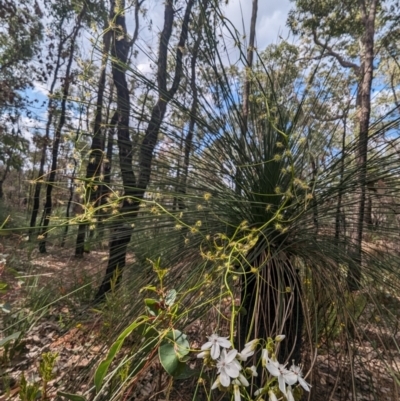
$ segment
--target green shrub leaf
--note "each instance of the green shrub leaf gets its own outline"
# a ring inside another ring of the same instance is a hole
[[[125,340],[136,328],[145,323],[150,319],[145,316],[141,316],[123,331],[119,336],[115,342],[111,346],[107,356],[100,364],[96,370],[94,377],[94,381],[97,393],[100,390],[104,379],[108,371],[109,367],[112,362],[114,358],[121,348]]]

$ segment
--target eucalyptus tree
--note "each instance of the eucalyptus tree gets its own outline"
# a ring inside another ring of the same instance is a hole
[[[0,115],[4,112],[4,108],[16,105],[21,106],[22,97],[19,91],[31,86],[37,71],[34,65],[31,61],[38,52],[43,33],[43,25],[41,19],[43,14],[41,9],[36,1],[26,0],[17,1],[3,0],[0,3],[0,21],[2,28],[0,36]]]
[[[3,185],[9,174],[12,170],[21,171],[24,165],[24,157],[27,153],[29,149],[29,141],[23,136],[20,125],[17,123],[11,127],[5,126],[0,128],[0,200],[2,200],[4,195]]]
[[[47,66],[48,75],[52,74],[52,78],[50,84],[47,108],[48,114],[46,123],[44,136],[39,140],[41,145],[41,154],[39,168],[36,179],[34,183],[31,218],[30,219],[30,236],[32,236],[35,230],[38,215],[40,208],[40,200],[41,188],[45,172],[45,166],[47,159],[47,150],[51,143],[51,131],[57,104],[57,99],[55,95],[56,86],[59,80],[60,69],[64,63],[64,59],[65,45],[68,40],[69,36],[65,31],[64,26],[67,17],[65,12],[58,13],[55,9],[54,12],[49,14],[55,19],[49,24],[54,25],[57,36],[49,35],[49,54],[45,57],[48,61]],[[55,46],[53,41],[58,41],[56,48],[55,60],[55,64],[53,64],[54,57],[53,50]]]
[[[114,41],[112,46],[113,56],[113,77],[117,93],[118,121],[117,130],[120,166],[124,190],[124,196],[120,212],[122,218],[130,220],[137,215],[140,203],[150,181],[151,169],[154,149],[157,144],[159,132],[168,104],[173,98],[179,87],[182,75],[183,51],[186,43],[191,12],[195,0],[189,0],[186,4],[182,25],[175,57],[175,70],[170,89],[167,88],[168,75],[167,66],[168,48],[174,24],[175,12],[172,0],[166,0],[164,12],[164,26],[161,33],[157,65],[157,89],[158,99],[152,110],[150,119],[144,137],[140,146],[139,157],[139,171],[136,179],[132,164],[132,144],[129,134],[129,120],[130,102],[125,75],[127,56],[127,39],[125,17],[123,13],[116,14],[117,21],[122,29],[122,39],[114,34]],[[115,224],[111,233],[108,266],[101,285],[96,295],[96,300],[101,300],[111,288],[111,280],[119,269],[118,278],[119,280],[125,263],[127,248],[131,238],[133,228],[130,223],[127,224],[122,220]]]
[[[72,69],[75,51],[76,51],[76,43],[87,9],[86,1],[81,4],[77,3],[77,13],[76,22],[69,37],[68,53],[65,72],[65,78],[62,87],[60,105],[60,112],[59,119],[56,125],[53,139],[51,164],[50,171],[46,186],[46,194],[41,226],[40,233],[39,249],[40,253],[46,253],[46,240],[48,233],[48,228],[53,207],[52,192],[56,177],[57,169],[58,156],[62,132],[66,121],[67,102],[70,92],[70,88],[73,82],[73,74]],[[68,3],[61,6],[61,13],[70,12]]]
[[[289,15],[288,24],[294,33],[311,37],[315,44],[321,51],[321,57],[332,57],[344,68],[350,69],[355,78],[357,85],[357,94],[356,99],[358,126],[358,145],[356,150],[356,162],[359,173],[358,178],[359,191],[354,212],[355,219],[353,223],[354,252],[359,261],[357,267],[348,273],[348,284],[353,289],[358,289],[360,285],[362,245],[366,196],[368,148],[368,139],[370,127],[371,105],[371,91],[375,68],[374,63],[379,57],[379,51],[390,35],[388,31],[391,21],[397,18],[396,7],[389,7],[395,5],[396,1],[375,0],[345,1],[339,2],[327,0],[294,0],[295,7]]]
[[[102,129],[103,111],[103,101],[105,90],[107,69],[112,33],[115,28],[114,26],[118,21],[114,21],[115,17],[118,20],[118,14],[123,11],[115,11],[116,4],[112,2],[110,4],[109,18],[103,17],[103,43],[101,51],[102,58],[101,59],[100,74],[98,83],[97,96],[94,117],[92,141],[90,149],[89,161],[87,165],[86,178],[87,179],[84,202],[88,204],[92,204],[94,207],[99,204],[102,186],[100,180],[102,164],[104,154],[105,144],[104,134]],[[78,233],[76,241],[75,256],[82,256],[84,251],[84,242],[87,223],[84,222],[79,224]],[[129,42],[126,51],[128,52],[135,42],[138,36],[139,28],[139,12],[142,1],[136,1],[135,10],[135,31],[133,37]],[[104,15],[106,10],[102,10]]]

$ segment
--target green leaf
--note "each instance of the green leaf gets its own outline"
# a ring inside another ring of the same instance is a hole
[[[57,393],[58,396],[61,396],[69,400],[74,401],[86,401],[86,398],[80,395],[72,394],[59,391]]]
[[[168,306],[172,306],[175,302],[177,295],[177,294],[176,290],[172,289],[167,292],[165,299],[165,304]]]
[[[156,316],[159,314],[160,310],[160,302],[154,299],[145,299],[144,301],[147,308],[147,309],[152,316]]]
[[[145,323],[150,319],[145,316],[141,316],[123,331],[112,345],[110,349],[106,358],[101,362],[96,370],[94,377],[94,381],[97,393],[100,390],[104,379],[108,371],[109,367],[113,360],[115,356],[119,351],[123,345],[124,341],[136,328]]]
[[[174,344],[170,342],[164,342],[159,348],[159,356],[160,362],[163,367],[168,374],[172,376],[173,376],[178,367],[179,361],[179,359],[174,349]]]
[[[190,368],[187,364],[183,362],[179,362],[176,370],[173,377],[178,380],[183,380],[194,376],[200,374],[200,371],[197,369],[190,369]]]
[[[187,339],[187,335],[183,333],[178,330],[173,330],[172,334],[173,336],[173,340],[175,341],[174,348],[177,355],[179,359],[180,359],[189,354],[190,350],[190,345]]]
[[[3,290],[7,289],[8,285],[7,283],[1,282],[0,283],[0,290]]]
[[[183,369],[182,365],[186,366],[187,365],[180,360],[190,352],[189,343],[186,335],[178,330],[172,330],[166,335],[165,339],[159,349],[159,354],[160,362],[168,374],[174,377],[178,374],[178,376],[183,374]]]
[[[1,340],[0,341],[0,347],[4,346],[10,342],[10,341],[15,340],[19,338],[21,334],[20,330],[19,332],[16,332],[8,336]]]

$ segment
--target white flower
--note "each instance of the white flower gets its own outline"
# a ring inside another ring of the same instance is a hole
[[[281,334],[282,335],[277,335],[275,338],[275,342],[280,342],[284,340],[286,336]]]
[[[256,396],[256,397],[262,394],[264,390],[262,387],[261,389],[259,389],[254,392],[254,396]]]
[[[220,373],[219,379],[222,386],[227,387],[230,385],[230,378],[238,378],[240,373],[241,367],[239,363],[235,358],[238,352],[234,349],[226,353],[226,349],[223,349],[220,358],[217,363],[218,373]]]
[[[213,390],[217,388],[218,388],[219,384],[220,384],[220,380],[218,376],[217,378],[213,384],[211,388],[211,390]]]
[[[305,391],[309,392],[310,390],[310,385],[303,379],[302,375],[302,371],[301,367],[297,366],[293,364],[290,368],[290,371],[294,373],[297,377],[297,380],[298,382]]]
[[[262,359],[262,366],[265,367],[266,367],[267,364],[269,360],[268,354],[268,350],[267,349],[263,349],[262,352],[261,361]]]
[[[245,348],[238,354],[238,359],[243,361],[247,361],[248,358],[254,354],[256,348],[258,343],[259,343],[259,339],[255,339],[245,344]]]
[[[286,388],[285,383],[289,385],[294,385],[297,381],[297,375],[294,373],[286,369],[285,366],[276,361],[269,360],[266,367],[269,372],[278,379],[279,387],[280,391],[286,396]]]
[[[278,400],[274,392],[270,390],[268,393],[269,397],[269,401],[278,401]]]
[[[209,356],[210,355],[210,351],[208,350],[207,350],[200,352],[197,356],[197,358],[199,358],[203,359]]]
[[[209,341],[204,344],[201,348],[202,351],[206,350],[211,348],[211,358],[215,360],[220,356],[220,347],[226,348],[230,348],[231,347],[231,343],[227,340],[227,337],[220,337],[216,334],[212,334],[212,335],[207,337]]]
[[[252,376],[254,377],[258,377],[258,373],[256,367],[257,366],[252,365],[254,366],[252,366],[248,368],[247,369]]]
[[[241,401],[240,390],[238,385],[234,385],[234,401]]]
[[[246,387],[249,386],[249,382],[248,381],[245,377],[245,376],[240,373],[238,379],[241,385]]]

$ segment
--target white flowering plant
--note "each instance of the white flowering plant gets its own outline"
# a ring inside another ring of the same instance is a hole
[[[285,339],[284,335],[275,336],[275,339],[269,338],[265,341],[260,339],[255,339],[245,344],[241,352],[233,348],[227,337],[221,337],[216,334],[208,336],[208,341],[203,345],[197,357],[203,359],[204,367],[213,369],[217,369],[217,376],[211,388],[233,393],[235,401],[240,401],[241,399],[263,401],[267,396],[269,401],[285,400],[290,401],[297,401],[301,398],[303,390],[309,392],[310,386],[303,377],[301,367],[293,364],[288,368],[276,359],[278,344]],[[261,351],[258,363],[249,367],[242,366],[246,361],[256,353],[258,347],[264,344],[265,344]],[[262,374],[262,386],[257,389],[250,388],[250,381]]]

